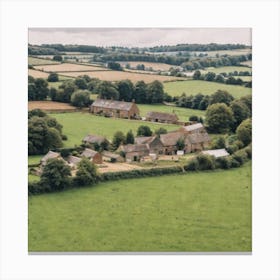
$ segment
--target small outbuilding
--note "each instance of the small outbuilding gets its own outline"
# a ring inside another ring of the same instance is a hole
[[[176,114],[173,114],[161,112],[148,112],[146,116],[146,120],[148,121],[164,123],[176,124],[178,122],[178,118]]]
[[[163,144],[158,136],[150,136],[146,137],[135,137],[135,144],[146,144],[150,147],[149,148],[150,153],[158,155],[159,154],[163,154],[164,150],[164,148]]]
[[[46,165],[48,159],[52,159],[54,158],[63,160],[63,159],[60,154],[60,153],[55,152],[51,151],[49,151],[40,161],[41,165],[44,166]]]
[[[72,169],[76,169],[78,164],[81,160],[81,158],[74,156],[70,155],[69,157],[68,155],[67,161],[69,165],[71,168]]]
[[[180,131],[186,134],[203,133],[207,133],[205,129],[205,128],[202,123],[196,123],[194,124],[193,124],[181,127],[179,130]]]
[[[119,150],[123,152],[124,152],[126,160],[127,161],[139,161],[141,158],[149,155],[149,148],[148,144],[130,144],[126,145],[120,146]]]
[[[213,156],[216,158],[229,156],[229,153],[224,149],[216,149],[212,150],[206,150],[201,152],[204,154],[205,154]]]
[[[120,155],[119,154],[106,151],[104,151],[102,152],[103,158],[103,160],[109,162],[124,162],[124,158]]]
[[[88,158],[91,162],[97,164],[101,164],[102,162],[102,155],[98,152],[88,148],[87,148],[82,152],[81,156],[84,157]]]

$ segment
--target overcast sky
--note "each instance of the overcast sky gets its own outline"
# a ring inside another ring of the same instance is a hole
[[[140,47],[147,47],[159,45],[174,45],[184,43],[237,43],[251,45],[251,29],[247,28],[29,28],[29,44],[50,44],[54,43],[65,44],[77,44],[103,46],[124,46],[131,47],[135,46]]]

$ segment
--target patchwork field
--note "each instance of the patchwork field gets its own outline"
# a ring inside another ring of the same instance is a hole
[[[247,61],[240,63],[240,64],[250,67],[252,67],[252,60],[248,61]]]
[[[246,252],[252,251],[251,238],[251,162],[242,167],[226,171],[219,171],[170,175],[166,176],[123,180],[98,184],[97,186],[29,197],[28,219],[29,227],[28,248],[30,252],[54,252],[58,251],[71,252],[167,252]]]
[[[49,74],[50,73],[44,73],[46,72],[39,71],[32,69],[28,69],[28,75],[33,77],[36,78],[44,78],[44,79],[48,78]]]
[[[184,108],[170,106],[162,105],[157,105],[137,104],[138,108],[139,106],[140,114],[141,116],[145,117],[148,112],[151,111],[161,112],[170,113],[175,113],[179,118],[179,120],[184,121],[188,121],[190,116],[195,115],[200,117],[204,117],[205,113],[205,111],[200,110],[196,110]]]
[[[231,94],[236,98],[238,98],[248,94],[252,94],[252,89],[241,86],[224,84],[212,82],[194,80],[191,80],[187,81],[182,81],[170,82],[164,83],[164,89],[169,95],[174,96],[179,96],[183,93],[186,93],[187,96],[192,95],[199,93],[211,95],[219,89],[228,91]]]
[[[101,80],[112,81],[116,81],[128,79],[132,81],[133,82],[141,81],[142,80],[146,82],[147,83],[149,83],[155,80],[161,81],[161,82],[165,81],[180,80],[184,80],[184,78],[173,77],[169,76],[158,75],[146,74],[135,73],[122,71],[95,71],[91,72],[86,72],[84,73],[92,78],[98,78]],[[70,72],[68,73],[64,72],[60,72],[60,74],[71,77],[77,77],[81,75],[83,75],[83,73],[79,72]]]
[[[131,67],[136,68],[136,66],[140,64],[144,64],[146,69],[147,68],[150,67],[154,69],[152,70],[159,70],[166,71],[170,69],[170,68],[175,66],[163,63],[148,62],[142,61],[119,61],[120,65],[121,64],[124,68],[126,64],[130,64]]]
[[[45,59],[32,57],[28,57],[28,64],[31,65],[35,66],[36,65],[46,65],[51,64],[55,65],[56,64],[60,64],[60,62],[52,60],[51,60],[53,56],[52,55],[49,59]]]
[[[67,141],[63,141],[66,147],[72,147],[75,145],[80,145],[83,138],[88,134],[93,134],[102,135],[106,137],[110,140],[112,140],[113,136],[116,131],[121,131],[127,133],[131,129],[136,135],[137,128],[141,125],[148,125],[153,131],[160,127],[165,127],[168,131],[174,130],[178,128],[178,126],[174,125],[154,123],[124,119],[116,119],[108,118],[97,116],[87,113],[75,112],[76,113],[71,113],[49,114],[56,118],[59,123],[63,125],[63,134],[67,135],[68,139]]]
[[[242,71],[247,71],[252,72],[252,68],[244,66],[226,66],[222,67],[209,67],[202,71],[201,71],[202,73],[213,72],[217,74],[225,72],[226,73],[237,71],[239,72]]]
[[[28,104],[28,110],[40,109],[46,111],[55,111],[59,110],[72,111],[76,111],[77,109],[77,108],[67,103],[56,102],[52,101],[29,101]]]
[[[42,65],[36,66],[33,68],[47,72],[67,72],[86,71],[104,71],[108,70],[108,69],[101,67],[85,65],[80,64],[62,63],[63,64],[51,65]],[[82,75],[81,72],[80,75]]]

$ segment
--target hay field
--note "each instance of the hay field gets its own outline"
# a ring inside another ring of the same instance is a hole
[[[46,73],[44,72],[31,69],[28,69],[28,75],[33,77],[36,78],[48,78],[49,74],[50,73]]]
[[[62,110],[69,111],[75,111],[77,110],[76,107],[69,105],[71,104],[58,102],[50,101],[29,101],[28,104],[28,110],[40,109],[46,111],[58,111]]]
[[[63,64],[53,65],[40,65],[33,67],[36,69],[41,70],[47,72],[68,72],[87,71],[96,71],[100,70],[104,71],[108,70],[108,69],[101,67],[85,65],[78,64],[64,63]]]
[[[136,68],[137,65],[141,64],[145,65],[145,68],[152,67],[154,71],[155,70],[159,70],[166,71],[170,69],[170,68],[175,66],[163,63],[148,62],[142,61],[119,61],[119,63],[123,66],[127,65],[125,64],[130,64],[131,67]]]
[[[241,62],[240,64],[243,65],[250,67],[252,67],[252,60],[248,60],[250,61]]]
[[[170,76],[166,76],[147,74],[134,73],[121,71],[95,71],[91,72],[87,72],[83,73],[85,74],[92,78],[99,78],[100,80],[111,81],[116,81],[128,79],[132,81],[133,82],[141,81],[142,80],[146,82],[147,83],[153,82],[155,80],[161,81],[162,82],[167,81],[182,80],[186,80],[183,78],[174,77]],[[83,74],[82,72],[62,72],[58,73],[60,74],[71,77],[77,77]]]

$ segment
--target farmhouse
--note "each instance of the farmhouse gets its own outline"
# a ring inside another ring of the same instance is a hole
[[[216,158],[229,156],[229,153],[224,149],[217,149],[213,150],[206,150],[201,152],[204,154],[205,154],[213,156]]]
[[[184,153],[188,153],[192,151],[191,148],[191,144],[188,138],[183,133],[179,131],[174,131],[176,132],[170,132],[166,134],[162,134],[160,135],[160,139],[163,145],[164,151],[163,149],[164,154],[170,155],[175,154],[176,154],[179,149],[178,150],[177,144],[180,139],[182,139],[184,142],[185,146],[183,150],[184,150]]]
[[[129,145],[124,145],[120,146],[119,150],[125,153],[125,157],[127,161],[139,161],[142,157],[150,155],[149,154],[149,148],[148,144],[127,144]]]
[[[102,156],[103,154],[103,159],[104,161],[113,162],[124,162],[124,158],[121,155],[114,153],[106,151],[103,151]]]
[[[60,154],[60,153],[55,152],[51,151],[49,151],[41,160],[40,162],[42,166],[45,166],[46,164],[48,159],[52,159],[54,158],[63,160],[63,159]]]
[[[186,134],[204,133],[206,133],[206,131],[203,125],[201,124],[203,123],[197,123],[193,124],[181,127],[179,130],[180,131]]]
[[[135,103],[136,102],[128,102],[111,100],[101,99],[96,99],[92,104],[90,107],[90,112],[94,114],[102,114],[106,116],[111,117],[122,118],[135,119],[139,118],[139,109]]]
[[[93,163],[97,164],[101,164],[102,162],[102,155],[98,152],[88,148],[86,148],[81,155],[82,156],[87,158]]]
[[[81,141],[85,144],[94,144],[92,145],[96,144],[103,148],[108,147],[110,143],[109,142],[105,137],[97,135],[88,135]]]
[[[191,144],[191,152],[200,151],[206,148],[210,143],[210,138],[207,132],[203,133],[193,133],[186,136]]]
[[[178,118],[176,114],[172,114],[160,112],[148,112],[146,116],[146,120],[149,121],[155,122],[166,123],[176,124],[178,122]]]
[[[152,136],[148,137],[136,137],[135,139],[135,143],[138,144],[147,144],[149,147],[149,152],[155,154],[163,154],[164,150],[164,148],[163,144],[158,136]]]
[[[81,160],[81,158],[74,156],[70,155],[67,159],[68,164],[71,168],[72,169],[76,169],[78,164]]]

